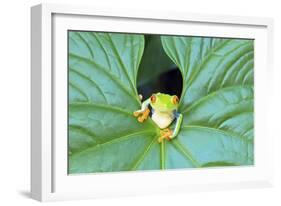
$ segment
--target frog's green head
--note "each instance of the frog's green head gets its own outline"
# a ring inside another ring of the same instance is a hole
[[[153,109],[157,111],[164,112],[169,112],[175,110],[177,110],[179,102],[179,98],[175,95],[171,95],[173,96],[167,94],[157,93],[158,94],[153,94],[150,98],[150,104]]]

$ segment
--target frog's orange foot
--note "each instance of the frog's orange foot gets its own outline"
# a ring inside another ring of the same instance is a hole
[[[171,137],[173,133],[173,131],[168,128],[161,130],[160,133],[160,138],[159,136],[158,141],[159,143],[163,142],[164,139],[169,140],[167,141],[171,140]]]
[[[137,118],[138,120],[138,121],[142,123],[143,122],[147,119],[150,113],[150,111],[147,107],[144,111],[139,111],[139,110],[134,112],[133,115],[136,117],[139,117]]]

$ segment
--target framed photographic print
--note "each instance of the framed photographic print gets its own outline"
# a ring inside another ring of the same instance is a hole
[[[110,9],[44,4],[32,8],[32,144],[32,174],[31,189],[32,197],[41,201],[155,193],[267,186],[272,185],[272,138],[267,125],[267,110],[270,106],[270,94],[264,89],[270,87],[272,64],[272,20],[265,18],[218,16],[177,13],[168,15],[160,12],[114,10]]]

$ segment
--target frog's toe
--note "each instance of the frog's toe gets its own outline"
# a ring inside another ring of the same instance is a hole
[[[133,114],[136,118],[137,117],[142,113],[139,111],[134,111]]]
[[[172,139],[168,136],[164,135],[165,136],[161,136],[158,138],[158,142],[161,143],[162,143],[164,139],[165,139],[169,141]]]
[[[142,115],[144,119],[147,119],[150,113],[150,110],[147,108],[146,108],[143,113]]]
[[[171,137],[173,133],[172,130],[171,130],[168,128],[164,129],[160,132],[160,134],[161,135],[158,139],[159,144],[160,143],[163,142],[164,139],[169,140],[167,141],[171,140]]]
[[[136,117],[138,117],[137,120],[142,123],[143,122],[149,117],[150,110],[147,108],[143,111],[139,110],[133,112],[133,115]]]
[[[138,119],[138,120],[140,123],[144,122],[145,118],[144,120],[143,116],[139,116]]]

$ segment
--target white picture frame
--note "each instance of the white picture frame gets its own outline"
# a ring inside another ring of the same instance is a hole
[[[127,195],[176,192],[201,191],[217,189],[227,189],[257,187],[267,187],[273,185],[273,154],[272,147],[273,135],[269,129],[269,125],[267,121],[268,113],[267,109],[271,106],[270,95],[265,88],[271,87],[270,81],[272,77],[273,25],[272,19],[266,18],[195,14],[183,13],[166,13],[146,11],[118,10],[107,8],[96,8],[77,6],[50,4],[41,4],[31,8],[31,42],[32,55],[31,65],[32,81],[31,90],[32,96],[31,105],[32,111],[31,120],[32,124],[31,135],[31,198],[41,201],[64,200]],[[64,138],[57,139],[58,134],[65,137],[65,115],[63,108],[67,103],[65,86],[61,86],[57,81],[67,81],[66,72],[54,69],[59,65],[65,68],[66,62],[66,55],[62,55],[66,50],[65,31],[71,29],[92,30],[96,28],[103,31],[132,32],[154,33],[159,31],[153,30],[153,24],[159,24],[163,34],[175,34],[164,28],[166,23],[175,28],[176,34],[229,37],[258,38],[255,54],[255,134],[259,137],[255,142],[255,157],[257,158],[253,167],[233,168],[219,168],[180,170],[160,172],[156,171],[85,175],[68,177],[66,169],[66,143]],[[186,30],[186,25],[192,26],[192,30]],[[121,24],[114,24],[115,20]]]

